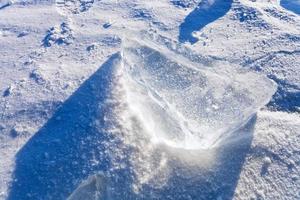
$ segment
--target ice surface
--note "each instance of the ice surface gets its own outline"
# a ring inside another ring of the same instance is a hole
[[[87,199],[85,200],[100,199],[108,199],[107,193],[106,190],[107,182],[104,174],[98,173],[100,174],[93,175],[89,177],[89,178],[79,185],[73,193],[68,197],[68,200],[80,200]]]
[[[188,59],[156,45],[148,42],[141,43],[128,40],[124,42],[123,51],[123,66],[135,89],[134,94],[129,95],[129,100],[140,114],[145,127],[156,142],[163,142],[179,148],[194,149],[202,148],[205,149],[212,147],[224,139],[227,135],[246,123],[252,115],[268,102],[276,90],[275,84],[265,77],[253,72],[243,70],[233,64],[229,64],[225,62],[214,62],[209,66],[205,66],[200,63],[193,63]]]

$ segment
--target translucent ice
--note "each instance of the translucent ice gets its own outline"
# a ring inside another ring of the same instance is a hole
[[[132,41],[124,41],[122,57],[123,59],[123,67],[130,83],[134,89],[129,96],[129,100],[138,110],[141,120],[149,134],[153,137],[153,141],[162,142],[175,147],[188,149],[211,148],[225,138],[231,133],[245,124],[254,113],[268,102],[276,90],[276,85],[267,78],[254,72],[243,70],[238,66],[224,62],[213,61],[209,64],[204,65],[200,63],[196,63],[178,54],[152,43]]]
[[[86,199],[84,200],[105,199],[110,199],[108,196],[107,185],[108,183],[104,174],[100,173],[98,174],[92,175],[86,180],[79,185],[72,193],[68,198],[67,200],[81,200]]]

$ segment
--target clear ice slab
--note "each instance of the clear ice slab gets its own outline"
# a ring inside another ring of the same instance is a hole
[[[218,61],[212,61],[208,64],[204,62],[193,62],[187,57],[151,42],[140,42],[133,40],[125,40],[122,49],[122,65],[128,80],[134,89],[128,99],[140,113],[140,120],[144,125],[147,132],[152,138],[153,142],[161,142],[177,148],[194,149],[206,149],[214,147],[243,125],[261,108],[268,103],[277,88],[274,82],[270,80],[266,77],[255,72],[243,69],[235,64]]]

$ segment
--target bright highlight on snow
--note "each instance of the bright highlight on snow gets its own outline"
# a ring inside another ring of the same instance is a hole
[[[263,76],[253,72],[243,70],[232,64],[221,62],[215,62],[210,66],[205,66],[199,63],[194,63],[184,57],[150,43],[140,44],[139,42],[126,40],[123,49],[123,61],[124,69],[128,75],[128,79],[135,91],[129,90],[128,100],[139,114],[141,121],[154,142],[162,142],[174,147],[188,149],[207,149],[213,147],[224,139],[232,132],[244,125],[258,110],[268,102],[276,90],[275,84],[270,80]]]
[[[300,200],[300,17],[300,0],[80,0],[0,0],[0,200],[51,200],[56,199],[83,200],[154,200],[208,200],[281,199]]]

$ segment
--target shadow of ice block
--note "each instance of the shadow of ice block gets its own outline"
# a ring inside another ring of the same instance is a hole
[[[185,56],[180,55],[158,45],[150,42],[139,42],[131,40],[124,41],[122,56],[124,68],[128,76],[128,80],[132,86],[128,95],[128,100],[135,108],[136,112],[140,113],[140,117],[147,131],[152,137],[154,142],[162,142],[174,147],[189,149],[207,149],[215,146],[233,132],[242,126],[262,107],[267,104],[276,90],[276,86],[272,81],[265,77],[254,72],[241,69],[240,67],[226,62],[214,61],[204,64],[193,62]]]
[[[98,172],[105,172],[111,169],[110,148],[117,149],[113,136],[104,130],[113,125],[109,122],[104,120],[106,116],[110,116],[113,109],[113,105],[108,106],[106,103],[111,96],[111,92],[115,90],[112,82],[116,79],[116,70],[120,62],[120,55],[117,53],[110,56],[90,77],[86,79],[62,105],[60,105],[53,115],[28,141],[18,152],[16,155],[15,167],[9,193],[8,200],[38,200],[67,199],[70,195],[76,191],[76,198],[73,195],[73,199],[79,199],[85,193],[87,199],[87,195],[92,196],[102,190],[105,179]],[[122,184],[122,189],[127,187],[121,181],[122,178],[129,182],[126,178],[127,172],[117,174],[123,177],[118,179],[118,183]],[[75,191],[80,183],[90,177],[87,181],[80,186],[82,189]],[[89,177],[94,174],[95,176]]]
[[[179,29],[179,38],[178,38],[180,42],[188,42],[192,44],[196,43],[199,39],[193,36],[193,32],[198,31],[199,31],[203,28],[226,15],[227,13],[231,8],[233,1],[234,0],[201,0],[194,10],[185,17],[184,21],[180,24]]]
[[[298,0],[281,0],[280,3],[280,5],[284,8],[293,12],[296,14],[300,15],[300,1]]]

